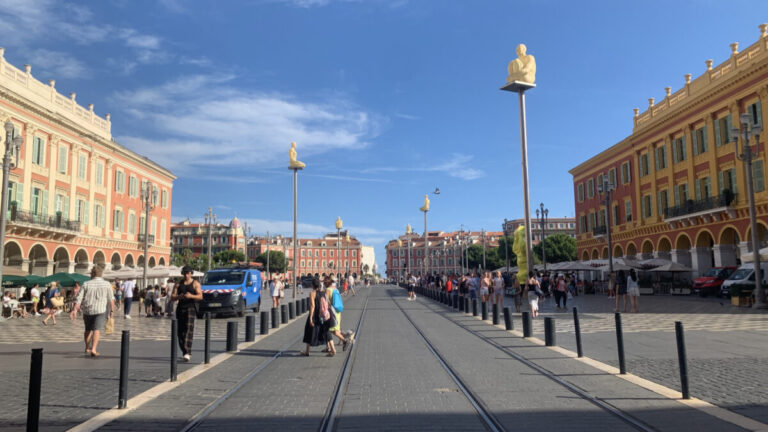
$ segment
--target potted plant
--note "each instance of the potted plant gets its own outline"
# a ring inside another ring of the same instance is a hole
[[[10,202],[10,220],[16,220],[17,211],[18,207],[18,202],[14,200]]]

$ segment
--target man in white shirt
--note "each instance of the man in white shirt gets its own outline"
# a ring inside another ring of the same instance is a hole
[[[353,295],[356,296],[356,293],[354,289],[355,279],[353,275],[351,273],[348,278],[348,282],[349,288]]]
[[[127,320],[131,318],[130,314],[133,297],[133,295],[135,288],[135,280],[130,279],[123,282],[121,286],[123,290],[124,296],[124,316]]]
[[[38,288],[38,284],[35,284],[31,289],[30,294],[33,308],[32,315],[37,316],[41,316],[38,312],[38,308],[40,299],[40,292]]]

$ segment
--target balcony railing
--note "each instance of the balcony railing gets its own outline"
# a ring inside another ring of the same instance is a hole
[[[10,214],[10,222],[13,223],[15,222],[24,223],[45,227],[61,229],[77,232],[81,231],[80,221],[72,221],[65,218],[60,214],[52,216],[38,214],[16,209],[11,205]]]
[[[600,225],[593,227],[593,232],[592,230],[593,236],[607,235],[607,227],[604,225]]]
[[[148,235],[147,238],[147,242],[150,244],[154,244],[155,240],[155,236],[153,235]],[[145,241],[145,235],[143,234],[138,234],[138,242],[143,244]]]
[[[735,201],[736,195],[725,190],[724,193],[718,196],[709,197],[699,200],[689,200],[684,203],[683,204],[665,209],[664,214],[665,219],[680,217],[688,215],[718,208],[728,207]]]

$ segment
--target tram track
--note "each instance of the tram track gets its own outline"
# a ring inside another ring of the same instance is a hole
[[[471,334],[512,358],[516,360],[565,388],[585,400],[616,417],[624,423],[639,431],[648,432],[653,432],[658,430],[643,422],[630,414],[602,399],[592,395],[588,392],[560,377],[552,371],[529,360],[507,347],[503,346],[492,338],[444,315],[439,310],[429,303],[422,302],[430,311],[461,328]],[[422,299],[429,299],[425,295]],[[408,319],[413,325],[413,320]]]

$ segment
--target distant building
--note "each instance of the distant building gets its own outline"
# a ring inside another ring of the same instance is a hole
[[[211,251],[212,255],[225,250],[236,250],[245,253],[245,235],[240,221],[236,217],[227,224],[221,224],[209,225],[202,223],[192,223],[189,219],[172,225],[171,230],[172,250],[174,254],[182,254],[184,250],[189,249],[195,257],[208,254],[208,239],[210,230],[211,243],[212,247]]]
[[[575,239],[577,232],[575,218],[547,218],[544,228],[544,235],[547,236],[554,234],[565,234]],[[542,235],[542,225],[538,218],[532,216],[531,221],[532,238],[531,241],[532,245],[536,245],[541,241]],[[519,226],[524,225],[526,219],[517,219],[507,221],[506,229],[510,236]]]
[[[429,231],[426,249],[423,236],[415,233],[401,235],[396,239],[390,240],[385,247],[386,253],[386,277],[391,278],[399,278],[404,277],[411,272],[417,275],[422,275],[428,268],[428,274],[443,274],[460,273],[467,270],[462,265],[462,255],[464,250],[472,244],[482,244],[484,236],[487,248],[498,248],[498,239],[504,236],[504,232],[462,231],[447,232],[437,231]],[[427,255],[430,259],[424,260]]]
[[[367,246],[363,245],[361,251],[361,260],[362,264],[361,269],[363,270],[362,274],[375,274],[376,269],[377,271],[375,260],[375,250],[373,246]]]

